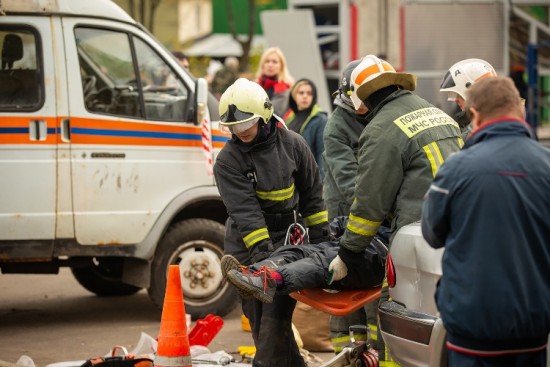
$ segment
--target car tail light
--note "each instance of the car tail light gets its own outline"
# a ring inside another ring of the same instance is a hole
[[[386,262],[386,269],[388,288],[392,288],[395,286],[396,282],[396,278],[395,269],[391,256],[392,255],[388,253],[388,254]]]

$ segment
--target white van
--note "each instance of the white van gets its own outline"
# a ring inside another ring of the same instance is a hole
[[[130,295],[146,287],[154,303],[162,307],[168,264],[178,264],[181,272],[186,310],[196,318],[211,313],[222,315],[230,312],[238,299],[233,288],[223,282],[218,261],[223,254],[224,223],[227,213],[208,168],[201,133],[210,130],[214,154],[229,138],[209,122],[211,118],[218,120],[216,100],[208,94],[205,79],[196,79],[180,66],[175,58],[150,34],[111,0],[1,0],[0,6],[0,266],[2,273],[57,273],[60,266],[68,266],[81,285],[100,296]]]

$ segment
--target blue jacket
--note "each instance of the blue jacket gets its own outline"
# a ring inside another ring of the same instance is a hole
[[[305,139],[313,154],[316,162],[318,166],[321,179],[324,179],[324,164],[322,156],[324,149],[323,133],[327,122],[327,112],[321,111],[317,104],[315,105],[310,115],[302,126],[300,133]]]
[[[531,138],[531,130],[524,122],[508,118],[491,121],[472,133],[461,151],[448,158],[436,175],[423,203],[422,232],[428,243],[435,248],[445,247],[442,263],[443,274],[438,285],[435,297],[443,322],[448,332],[448,347],[467,354],[482,355],[482,351],[510,353],[539,348],[545,345],[550,331],[550,151]]]

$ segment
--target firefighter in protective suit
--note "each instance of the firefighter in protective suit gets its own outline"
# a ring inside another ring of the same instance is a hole
[[[322,198],[322,185],[317,165],[308,145],[300,135],[279,127],[277,119],[273,114],[273,107],[264,89],[255,83],[241,77],[225,91],[220,99],[219,108],[222,125],[228,127],[232,134],[232,139],[226,143],[216,159],[214,172],[218,188],[228,212],[224,249],[225,253],[234,256],[241,264],[246,265],[263,260],[273,251],[284,244],[287,230],[296,221],[308,227],[309,243],[320,243],[329,239],[328,217]],[[257,300],[244,297],[242,303],[243,312],[250,322],[256,351],[252,366],[294,367],[305,366],[292,332],[291,321],[296,301],[287,295],[275,295],[273,303],[264,304]],[[221,269],[225,276],[227,269]]]
[[[355,182],[357,174],[357,161],[359,149],[359,138],[370,117],[367,108],[363,106],[359,110],[355,110],[351,97],[351,73],[359,64],[361,60],[354,60],[345,67],[341,77],[338,90],[334,94],[334,103],[335,107],[328,121],[323,134],[325,152],[323,153],[325,172],[323,187],[324,198],[330,221],[336,217],[349,216],[350,208],[354,199]],[[370,340],[375,344],[377,336],[377,302],[371,302],[366,306],[348,315],[330,317],[330,334],[335,353],[339,353],[345,347],[351,343],[349,327],[353,325],[368,325],[369,335],[355,332],[353,336],[355,340]]]
[[[461,128],[463,140],[466,140],[471,131],[470,120],[464,109],[466,98],[466,91],[476,82],[480,79],[487,77],[493,77],[497,76],[495,69],[486,60],[472,58],[459,61],[451,66],[443,78],[440,88],[440,92],[446,92],[448,96],[448,101],[453,101],[457,104],[458,110],[452,116]]]
[[[409,74],[396,72],[393,66],[373,55],[366,55],[351,74],[352,91],[351,98],[357,110],[363,102],[373,116],[362,132],[359,141],[358,173],[355,191],[355,200],[351,207],[349,219],[341,241],[338,255],[329,265],[335,280],[345,278],[348,268],[356,266],[357,253],[364,250],[378,230],[385,219],[390,223],[390,244],[396,232],[403,226],[420,220],[423,199],[438,169],[447,157],[460,150],[463,143],[458,125],[452,118],[412,92],[416,86],[416,76]],[[380,333],[378,333],[378,348],[380,366],[395,366],[388,355]],[[384,282],[381,301],[387,300],[387,283]]]

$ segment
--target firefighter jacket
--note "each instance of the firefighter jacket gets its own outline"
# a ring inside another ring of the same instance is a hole
[[[242,241],[239,245],[247,249],[253,261],[257,261],[275,249],[269,233],[285,231],[294,221],[294,212],[299,213],[305,224],[309,229],[311,242],[325,241],[329,235],[327,214],[322,197],[322,186],[317,166],[312,154],[305,141],[300,135],[282,128],[277,128],[275,122],[271,122],[271,131],[265,141],[251,145],[242,144],[236,137],[226,143],[216,159],[214,172],[218,188],[235,230]],[[229,244],[226,235],[226,246],[235,246],[235,243]]]
[[[449,348],[469,354],[484,352],[520,353],[526,349],[545,348],[550,330],[550,255],[548,238],[550,238],[550,174],[550,151],[531,138],[532,131],[525,122],[510,118],[489,121],[471,133],[462,151],[452,156],[438,173],[427,194],[422,213],[422,232],[427,242],[434,248],[445,248],[442,263],[442,277],[436,290],[435,299],[448,334]]]
[[[359,145],[359,137],[367,122],[358,122],[355,113],[339,106],[332,112],[324,131],[323,135],[325,150],[323,154],[325,170],[323,189],[324,198],[328,213],[330,219],[340,216],[348,216],[354,199],[355,183],[357,174]]]
[[[423,197],[427,191],[438,169],[447,157],[460,149],[463,144],[458,124],[449,116],[423,99],[409,91],[397,90],[379,103],[371,112],[373,117],[361,134],[359,141],[358,173],[354,200],[346,230],[342,238],[339,255],[346,264],[353,261],[353,254],[363,251],[377,231],[384,219],[391,223],[390,230],[390,242],[397,229],[407,224],[420,220]]]

